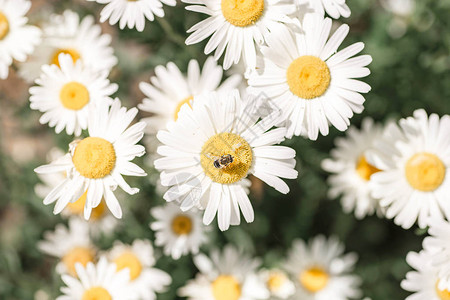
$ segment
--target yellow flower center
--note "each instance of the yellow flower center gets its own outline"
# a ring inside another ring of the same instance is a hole
[[[73,49],[58,49],[53,55],[51,59],[51,64],[54,64],[60,67],[59,60],[59,54],[63,53],[65,54],[69,54],[71,57],[74,63],[81,57],[80,53],[77,50]]]
[[[67,206],[72,215],[82,215],[84,212],[84,208],[86,201],[87,193],[87,189],[86,192],[76,201],[72,203],[69,203]],[[90,219],[97,220],[103,217],[106,211],[106,206],[103,200],[102,200],[98,206],[92,209],[91,215]]]
[[[193,225],[192,222],[191,218],[185,215],[178,215],[173,219],[172,224],[172,228],[173,232],[177,235],[184,235],[189,234],[192,230]]]
[[[211,137],[202,147],[200,159],[201,165],[206,175],[210,177],[215,182],[223,184],[229,184],[237,182],[246,176],[252,163],[252,150],[249,144],[240,136],[232,133],[220,133]]]
[[[213,295],[215,300],[238,300],[241,295],[241,287],[239,283],[233,276],[227,275],[220,275],[217,279],[213,281],[212,285],[212,289]]]
[[[281,272],[274,272],[272,273],[271,273],[268,279],[266,284],[270,291],[278,291],[283,285],[286,281],[287,279],[286,275]]]
[[[74,151],[72,159],[76,170],[84,177],[94,179],[102,178],[110,174],[115,167],[116,157],[114,146],[108,141],[102,138],[96,137],[87,137],[79,142]]]
[[[89,102],[90,98],[88,89],[82,84],[78,82],[73,81],[65,84],[62,88],[60,92],[60,100],[63,106],[68,109],[73,110],[80,110]]]
[[[1,12],[0,13],[0,40],[4,39],[9,32],[9,22],[6,16]]]
[[[446,173],[446,169],[443,163],[436,155],[425,152],[414,154],[407,162],[405,168],[405,172],[406,178],[409,183],[414,189],[426,192],[432,191],[438,188],[444,180]]]
[[[75,277],[76,273],[75,264],[80,263],[84,266],[86,266],[88,262],[93,262],[94,258],[94,252],[92,249],[85,247],[75,247],[72,249],[62,257],[62,261],[68,270],[70,274],[74,275]]]
[[[112,296],[110,294],[105,288],[97,286],[98,287],[93,287],[85,291],[83,294],[82,300],[112,300]]]
[[[359,176],[366,181],[369,181],[371,176],[375,173],[382,171],[368,163],[365,157],[366,156],[361,156],[358,161],[356,167],[356,171]]]
[[[439,281],[438,281],[435,286],[436,293],[440,300],[450,300],[450,291],[445,289],[446,290],[440,290],[438,287]]]
[[[183,100],[178,103],[174,113],[174,120],[176,121],[178,119],[178,115],[180,111],[182,106],[187,103],[192,109],[191,103],[192,105],[193,96],[190,96]]]
[[[265,6],[264,5],[264,0],[222,0],[221,5],[222,13],[225,19],[230,23],[235,26],[241,27],[245,27],[253,24],[259,20],[263,14]]]
[[[306,99],[313,99],[322,95],[326,92],[330,84],[331,78],[330,71],[326,63],[318,57],[307,55],[298,58],[291,63],[287,71],[287,82],[291,92],[301,98]]]
[[[298,279],[302,286],[308,291],[312,293],[315,293],[323,289],[327,284],[329,280],[329,276],[326,272],[319,268],[314,267],[314,268],[309,269],[304,271],[299,275]]]
[[[142,269],[142,265],[140,261],[136,256],[136,255],[131,252],[125,252],[115,259],[114,262],[115,263],[117,267],[117,271],[119,271],[125,268],[129,268],[130,280],[133,280],[137,278],[141,273]]]

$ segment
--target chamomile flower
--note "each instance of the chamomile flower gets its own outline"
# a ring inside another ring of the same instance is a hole
[[[446,300],[450,298],[450,290],[449,286],[445,287],[442,283],[439,276],[440,268],[431,263],[432,252],[424,250],[418,253],[412,252],[408,253],[406,260],[409,265],[416,270],[406,273],[406,278],[401,282],[401,286],[404,290],[414,293],[404,300]]]
[[[331,37],[329,37],[332,24],[331,19],[322,17],[317,14],[306,14],[303,20],[302,32],[290,31],[282,28],[276,33],[272,33],[267,39],[268,46],[261,48],[262,55],[257,67],[257,72],[253,72],[249,82],[249,93],[259,94],[263,92],[279,106],[283,113],[287,128],[287,137],[304,135],[313,141],[317,139],[319,132],[323,135],[329,135],[329,123],[341,131],[347,130],[354,112],[359,113],[363,111],[364,97],[359,93],[367,93],[370,89],[369,85],[361,81],[353,79],[367,76],[371,72],[366,67],[373,59],[368,55],[354,56],[364,49],[364,43],[356,43],[340,51],[336,51],[350,30],[346,24],[340,26]]]
[[[60,260],[56,267],[56,271],[63,274],[68,273],[74,276],[76,275],[75,265],[78,263],[84,266],[86,266],[88,262],[94,262],[96,255],[96,249],[92,243],[89,236],[89,229],[86,222],[77,218],[71,218],[69,221],[69,226],[68,228],[62,224],[57,225],[54,232],[44,232],[44,240],[38,242],[38,246],[39,250],[48,255],[59,258]]]
[[[70,55],[74,62],[79,60],[86,66],[96,72],[107,71],[108,74],[113,66],[117,64],[117,59],[114,55],[111,45],[111,36],[107,34],[102,34],[100,26],[95,23],[93,16],[87,16],[80,20],[79,14],[67,9],[62,15],[56,14],[51,15],[48,22],[42,25],[43,35],[42,42],[36,50],[27,61],[19,65],[19,74],[30,83],[40,76],[42,66],[48,64],[55,64],[59,67],[59,54],[64,53]]]
[[[104,200],[102,200],[100,204],[92,210],[91,217],[88,222],[90,234],[96,237],[102,234],[109,234],[114,231],[114,230],[118,224],[117,219],[108,211]],[[38,174],[39,179],[43,182],[35,185],[35,193],[40,197],[44,198],[57,186],[67,178],[66,172],[58,172],[60,173]],[[81,217],[83,216],[87,193],[84,193],[79,199],[72,203],[69,203],[65,209],[61,213],[65,218],[76,217]],[[48,157],[49,157],[48,162],[54,161],[56,164],[58,159],[62,159],[65,153],[57,147],[50,150]]]
[[[447,199],[450,191],[450,176],[446,176],[450,165],[450,130],[450,117],[447,115],[440,119],[438,115],[433,114],[428,117],[426,112],[421,109],[415,111],[413,117],[400,120],[399,125],[394,123],[387,126],[383,136],[374,146],[374,150],[368,153],[368,160],[381,171],[373,174],[370,181],[373,197],[380,199],[380,205],[386,208],[386,217],[394,220],[396,224],[406,229],[410,227],[417,221],[420,228],[425,228],[428,224],[429,219],[435,219],[450,218],[450,204]]]
[[[270,299],[288,299],[295,293],[296,289],[294,283],[290,280],[288,276],[285,272],[281,270],[275,269],[267,270],[269,269],[264,269],[259,272],[259,276],[261,281],[265,283],[266,287],[270,293]]]
[[[9,72],[9,66],[11,66],[14,60],[21,62],[25,61],[28,56],[33,53],[36,46],[40,43],[41,37],[41,30],[34,26],[27,25],[28,20],[25,16],[31,6],[31,1],[27,0],[0,0],[0,79],[7,79]]]
[[[39,174],[62,172],[67,172],[68,177],[51,191],[44,200],[45,205],[55,202],[54,214],[60,213],[68,204],[77,200],[86,192],[86,202],[84,208],[84,217],[89,220],[93,208],[97,207],[103,198],[108,208],[117,219],[122,217],[122,209],[113,191],[119,186],[129,194],[136,194],[140,189],[130,187],[121,175],[134,176],[145,176],[146,174],[141,168],[130,161],[137,156],[142,156],[145,152],[144,147],[136,144],[143,136],[145,123],[139,122],[126,129],[133,120],[138,111],[135,107],[129,110],[121,106],[120,100],[115,99],[110,108],[106,105],[102,104],[89,112],[88,125],[89,136],[81,140],[76,140],[70,144],[69,151],[61,160],[36,168],[35,172]]]
[[[263,283],[259,281],[255,272],[260,263],[257,259],[253,259],[229,245],[224,248],[222,253],[217,250],[212,251],[210,257],[200,254],[194,257],[194,263],[200,272],[195,279],[189,281],[184,287],[180,288],[178,294],[183,297],[187,297],[188,300],[246,300],[267,299],[269,295]]]
[[[323,16],[325,12],[330,16],[335,19],[342,17],[347,18],[352,14],[349,8],[346,3],[346,0],[295,0],[298,5],[307,5],[311,8],[316,12]]]
[[[108,252],[108,258],[116,265],[117,271],[128,269],[130,277],[130,286],[140,299],[145,300],[152,300],[156,299],[156,293],[163,292],[172,281],[170,275],[163,271],[153,267],[156,261],[153,252],[153,248],[149,240],[136,240],[130,245],[126,245],[119,242],[116,242],[113,248]]]
[[[86,67],[79,61],[74,64],[70,55],[66,54],[60,54],[59,57],[60,68],[56,65],[44,65],[42,68],[42,74],[36,81],[37,85],[30,88],[30,107],[44,113],[39,120],[41,124],[47,124],[51,127],[55,127],[56,133],[60,133],[64,128],[67,134],[74,134],[77,136],[81,135],[82,130],[87,128],[89,113],[95,106],[101,103],[109,104],[113,101],[110,97],[118,88],[118,84],[110,83],[107,77],[107,71],[100,72],[96,72]]]
[[[116,265],[108,262],[106,258],[102,257],[96,265],[89,262],[85,268],[80,264],[75,265],[78,278],[67,275],[63,275],[62,280],[67,285],[61,288],[62,295],[56,298],[56,300],[135,300],[139,299],[135,292],[129,284],[129,272],[127,269],[116,273]]]
[[[102,10],[100,14],[100,22],[104,22],[109,19],[109,24],[113,25],[119,22],[120,29],[124,29],[126,26],[131,29],[135,27],[138,31],[142,32],[144,29],[146,20],[153,21],[155,17],[164,17],[163,4],[171,6],[176,6],[176,0],[87,0],[90,1],[94,1],[101,4],[107,4]]]
[[[263,101],[250,97],[242,101],[237,90],[224,93],[209,93],[194,98],[192,108],[186,104],[181,108],[178,120],[166,130],[159,131],[157,137],[165,145],[158,147],[158,153],[164,157],[155,161],[155,167],[161,171],[161,185],[170,187],[163,197],[167,202],[176,201],[180,203],[184,212],[196,206],[205,210],[203,221],[205,225],[210,225],[217,212],[219,228],[226,231],[230,225],[240,225],[240,210],[247,222],[252,222],[254,218],[253,208],[247,195],[249,182],[246,178],[251,173],[282,193],[288,193],[289,187],[281,178],[296,179],[298,174],[295,168],[295,150],[284,146],[273,146],[284,140],[285,128],[270,129],[279,121],[276,109],[272,114],[257,122],[261,115],[261,107],[258,103],[266,104],[267,100]]]
[[[294,241],[293,245],[288,255],[288,259],[285,265],[285,269],[289,272],[296,281],[297,291],[294,299],[311,300],[327,300],[332,299],[336,300],[361,299],[361,293],[359,289],[361,279],[351,273],[357,260],[357,255],[352,253],[344,255],[344,245],[336,238],[332,237],[327,239],[323,236],[318,236],[310,240],[308,244],[301,240]]]
[[[183,255],[190,253],[197,254],[201,245],[207,241],[207,237],[205,233],[206,227],[203,225],[201,216],[199,212],[194,210],[192,211],[182,212],[178,206],[172,203],[169,203],[163,206],[157,207],[151,209],[151,215],[157,220],[150,224],[150,228],[157,233],[156,234],[155,245],[164,247],[164,253],[166,256],[170,256],[174,259],[178,259]]]
[[[373,120],[369,118],[365,118],[362,123],[362,128],[359,130],[352,126],[347,132],[346,137],[337,138],[335,142],[336,147],[331,152],[331,158],[325,159],[322,163],[322,168],[332,174],[328,180],[330,186],[329,195],[330,198],[338,198],[341,194],[341,202],[343,209],[346,213],[353,211],[357,218],[361,219],[367,215],[372,215],[375,211],[380,212],[378,200],[371,196],[371,192],[369,182],[371,176],[379,170],[368,162],[365,153],[372,148],[373,144],[381,138],[383,130],[381,125],[374,124]]]
[[[178,118],[178,113],[182,105],[186,103],[190,106],[194,97],[206,92],[217,91],[226,91],[237,87],[241,81],[241,75],[235,75],[231,76],[221,84],[223,73],[222,67],[217,64],[211,56],[205,62],[201,72],[199,64],[196,60],[191,60],[188,66],[187,75],[182,74],[178,67],[174,63],[169,62],[166,67],[158,65],[155,69],[155,76],[150,78],[150,84],[146,82],[141,82],[139,86],[141,90],[147,98],[144,99],[142,104],[138,104],[138,108],[143,111],[152,113],[152,116],[142,119],[148,123],[147,131],[153,134],[161,129],[165,129],[168,123],[174,121]]]
[[[214,57],[217,61],[225,51],[224,61],[223,65],[224,69],[229,69],[231,65],[239,62],[242,56],[248,68],[253,70],[256,65],[256,47],[264,42],[268,33],[276,26],[284,26],[284,23],[290,23],[292,22],[288,15],[295,12],[296,8],[294,4],[288,4],[278,0],[245,0],[241,1],[233,0],[183,0],[181,1],[192,5],[186,7],[187,10],[207,14],[208,18],[196,24],[189,29],[187,33],[193,33],[186,39],[186,44],[190,45],[198,43],[211,36],[205,48],[205,54],[209,54],[215,50]]]

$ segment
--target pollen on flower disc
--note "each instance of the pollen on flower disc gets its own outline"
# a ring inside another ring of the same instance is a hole
[[[114,146],[108,141],[102,138],[96,137],[87,137],[79,142],[76,147],[72,158],[75,168],[81,175],[87,178],[95,179],[102,178],[110,174],[115,167],[116,157]]]
[[[446,173],[446,169],[444,164],[440,158],[433,154],[425,152],[414,154],[406,163],[405,168],[405,175],[407,180],[411,186],[415,189],[426,192],[432,191],[436,189],[441,185],[445,178]]]
[[[222,275],[217,277],[212,283],[212,289],[213,295],[215,300],[238,300],[241,295],[241,287],[239,283],[233,276],[227,275]]]
[[[72,110],[79,110],[83,108],[88,103],[90,99],[89,92],[85,85],[75,81],[66,83],[61,89],[60,92],[60,101],[65,108]]]
[[[192,222],[191,218],[185,215],[178,215],[174,217],[174,218],[171,225],[172,225],[172,231],[177,235],[184,235],[189,234],[192,230]]]
[[[82,300],[112,300],[112,296],[110,294],[105,288],[98,286],[94,287],[93,287],[87,290],[83,293]]]
[[[264,10],[264,0],[222,0],[221,4],[221,8],[223,16],[229,23],[235,26],[241,27],[245,27],[251,25],[255,23],[260,19],[263,14]]]
[[[314,99],[324,94],[327,90],[330,84],[331,80],[330,70],[325,62],[316,56],[305,55],[298,58],[291,63],[287,70],[287,82],[291,92],[297,96],[304,99]]]
[[[130,280],[133,280],[137,278],[141,274],[142,270],[142,265],[140,261],[136,256],[136,255],[131,252],[125,252],[115,259],[114,262],[117,266],[117,270],[119,271],[125,268],[128,268],[130,273]]]
[[[325,288],[325,287],[328,283],[329,279],[329,275],[323,270],[319,268],[314,267],[304,271],[299,275],[299,281],[304,288],[310,292],[315,293]]]
[[[211,137],[203,146],[201,151],[200,160],[201,165],[206,175],[216,182],[223,184],[229,184],[237,182],[243,178],[246,177],[251,166],[253,157],[251,147],[241,136],[231,133],[220,133]],[[225,155],[230,155],[234,158],[232,163],[222,168],[216,168],[214,165],[214,161]]]

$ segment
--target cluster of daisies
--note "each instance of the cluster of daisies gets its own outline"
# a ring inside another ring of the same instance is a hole
[[[205,241],[205,229],[197,215],[179,213],[177,207],[171,204],[165,206],[153,208],[151,212],[156,220],[149,225],[156,233],[156,244],[165,243],[164,254],[170,255],[175,259],[189,252],[193,254],[193,261],[199,272],[194,277],[176,291],[179,296],[194,300],[203,299],[213,300],[266,299],[332,299],[355,299],[361,297],[360,278],[351,273],[357,260],[356,254],[352,253],[345,254],[343,244],[333,237],[328,239],[323,236],[317,236],[307,243],[301,240],[295,240],[284,261],[271,268],[262,268],[260,259],[253,257],[231,245],[225,246],[222,250],[214,249],[208,255],[199,251],[199,244]],[[149,240],[134,240],[132,244],[124,244],[118,241],[108,250],[99,250],[95,245],[95,237],[90,233],[89,225],[80,218],[72,217],[68,223],[68,228],[60,223],[53,232],[46,232],[38,247],[42,252],[57,258],[56,271],[60,274],[64,285],[61,289],[62,294],[57,300],[71,299],[96,300],[119,299],[156,299],[158,293],[165,292],[173,280],[169,274],[155,267],[157,256]]]
[[[139,189],[129,185],[123,176],[147,176],[146,172],[132,161],[148,152],[149,161],[160,174],[156,184],[167,204],[152,208],[150,228],[155,232],[155,245],[174,260],[191,253],[200,273],[177,292],[190,299],[226,300],[263,299],[341,300],[361,298],[360,279],[351,273],[356,261],[355,254],[344,254],[344,247],[337,239],[318,236],[309,242],[295,241],[284,262],[275,268],[261,269],[260,262],[231,245],[205,256],[199,249],[209,241],[210,225],[216,217],[219,229],[223,231],[241,223],[241,214],[246,222],[253,222],[255,216],[249,196],[251,174],[284,195],[290,191],[285,179],[297,179],[296,154],[292,148],[278,145],[285,140],[300,136],[312,140],[328,135],[331,126],[347,134],[338,139],[329,159],[323,161],[322,168],[329,172],[330,198],[341,198],[343,209],[359,218],[376,213],[407,229],[417,223],[420,228],[431,227],[422,252],[409,254],[407,260],[416,271],[409,273],[401,287],[414,293],[410,299],[450,299],[450,245],[447,240],[450,235],[450,205],[445,199],[450,183],[446,173],[450,163],[450,119],[418,110],[411,117],[379,126],[366,117],[360,130],[350,126],[351,116],[364,110],[364,95],[372,88],[360,79],[369,75],[371,56],[361,54],[365,44],[358,42],[339,50],[350,30],[347,24],[333,27],[333,19],[350,17],[350,10],[344,0],[183,0],[188,11],[205,14],[206,18],[189,29],[186,45],[206,41],[204,65],[191,59],[184,75],[173,62],[156,67],[150,81],[139,83],[145,98],[137,108],[126,109],[114,96],[119,87],[107,78],[118,61],[111,46],[111,36],[104,34],[91,16],[81,18],[73,11],[52,15],[37,27],[28,25],[26,15],[31,5],[30,0],[0,0],[0,77],[4,79],[15,60],[18,74],[34,85],[30,88],[30,108],[42,113],[39,122],[74,137],[66,152],[50,151],[49,163],[35,169],[42,182],[34,188],[46,205],[54,204],[54,212],[68,218],[68,228],[60,223],[38,246],[41,251],[59,259],[56,269],[65,284],[59,299],[154,299],[171,284],[171,276],[157,267],[152,242],[142,239],[128,245],[118,242],[108,251],[100,251],[95,245],[96,236],[113,232],[124,214],[117,187],[130,195],[138,194]],[[88,0],[104,4],[99,21],[144,31],[146,20],[164,16],[164,5],[175,6],[176,0]],[[134,122],[139,109],[150,116]]]
[[[329,178],[330,189],[329,193],[330,199],[340,196],[344,211],[349,212],[353,211],[358,219],[376,213],[381,217],[393,219],[394,223],[408,230],[416,223],[421,228],[428,229],[429,236],[424,239],[422,251],[409,253],[406,260],[415,270],[407,274],[401,286],[406,290],[414,293],[406,299],[441,300],[450,299],[450,265],[448,261],[450,257],[450,222],[450,207],[447,200],[450,189],[450,177],[446,175],[450,167],[450,116],[439,117],[436,113],[429,115],[422,109],[414,111],[413,116],[402,119],[398,122],[390,121],[386,125],[376,124],[369,118],[364,119],[360,130],[353,127],[348,130],[347,136],[336,139],[336,148],[331,151],[331,158],[324,160],[322,164],[323,169],[333,174]]]

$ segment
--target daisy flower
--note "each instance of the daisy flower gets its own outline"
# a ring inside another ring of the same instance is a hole
[[[96,249],[92,243],[89,236],[89,229],[86,222],[77,218],[71,218],[68,223],[69,227],[67,228],[61,224],[56,225],[54,232],[44,232],[44,240],[40,241],[37,245],[40,251],[48,255],[59,258],[60,260],[56,267],[56,272],[63,274],[68,273],[74,276],[76,275],[75,265],[78,263],[85,267],[88,262],[94,262],[96,254]]]
[[[5,79],[8,77],[9,69],[14,60],[21,62],[25,61],[27,57],[33,52],[36,46],[40,43],[41,37],[41,30],[34,26],[27,25],[28,20],[25,16],[31,6],[31,1],[25,0],[0,0],[0,79]]]
[[[163,4],[174,6],[176,5],[176,0],[87,0],[90,1],[94,1],[101,4],[107,4],[102,10],[100,14],[100,22],[104,22],[109,19],[109,24],[113,25],[119,22],[120,29],[124,29],[126,26],[131,29],[135,27],[140,32],[144,31],[146,19],[153,22],[155,16],[164,18]]]
[[[35,52],[31,55],[27,61],[19,65],[19,74],[28,81],[32,82],[40,75],[42,66],[46,64],[55,64],[59,67],[59,54],[63,53],[70,55],[73,61],[80,61],[94,71],[98,72],[107,71],[108,74],[113,66],[117,65],[117,59],[114,55],[111,45],[111,36],[107,34],[102,34],[100,26],[95,23],[93,16],[87,16],[80,20],[79,15],[73,11],[67,10],[62,14],[54,14],[50,16],[49,21],[42,25],[43,35],[42,43],[37,47]]]
[[[295,0],[298,5],[307,5],[316,12],[323,16],[325,12],[330,16],[335,19],[342,17],[346,18],[350,17],[351,13],[349,8],[346,3],[346,0]]]
[[[331,152],[331,158],[325,159],[322,163],[322,168],[326,171],[332,173],[328,180],[330,186],[329,195],[330,198],[336,198],[342,195],[341,202],[344,211],[347,213],[354,211],[355,216],[359,219],[363,218],[367,215],[371,215],[376,211],[380,211],[378,200],[372,197],[370,193],[369,182],[371,175],[380,171],[368,162],[365,153],[372,148],[373,144],[381,138],[382,134],[382,126],[374,124],[373,120],[369,118],[365,118],[362,122],[362,128],[359,130],[352,126],[348,130],[345,138],[341,137],[335,140],[336,147]]]
[[[130,277],[130,286],[137,295],[139,299],[146,300],[152,300],[156,299],[156,292],[164,292],[166,288],[172,281],[170,275],[163,271],[153,267],[156,261],[154,257],[152,244],[147,240],[136,240],[130,245],[125,245],[120,242],[116,242],[112,249],[108,252],[108,258],[116,265],[117,271],[128,269]]]
[[[61,288],[62,295],[56,298],[56,300],[135,300],[139,299],[129,284],[129,272],[127,269],[116,273],[116,265],[108,262],[106,258],[102,257],[96,265],[89,262],[85,268],[80,264],[76,264],[77,278],[67,275],[63,275],[62,278],[63,282],[68,285]]]
[[[391,124],[386,127],[383,137],[373,145],[375,150],[368,152],[368,160],[381,171],[373,174],[370,181],[373,197],[380,199],[380,205],[386,208],[386,218],[394,219],[394,223],[408,230],[417,220],[420,228],[425,228],[430,218],[435,219],[450,218],[450,204],[447,199],[450,189],[450,176],[446,176],[450,163],[450,130],[450,116],[445,116],[440,119],[438,115],[432,114],[429,118],[424,110],[415,110],[413,117],[400,120],[399,125]]]
[[[119,186],[129,194],[136,194],[140,189],[130,187],[121,175],[134,176],[145,176],[146,174],[141,168],[130,161],[137,156],[141,157],[145,152],[144,146],[135,144],[142,138],[145,125],[142,121],[127,128],[139,111],[135,108],[128,110],[121,106],[120,100],[115,99],[110,108],[104,103],[89,112],[88,123],[89,136],[83,139],[72,142],[69,147],[69,152],[61,160],[36,168],[35,172],[39,174],[62,172],[67,172],[67,178],[52,190],[44,199],[45,205],[55,202],[54,214],[60,213],[70,202],[74,202],[86,193],[86,202],[84,208],[84,216],[87,221],[90,217],[92,210],[100,204],[103,198],[108,208],[116,218],[122,218],[122,209],[113,191]]]
[[[265,269],[259,272],[260,280],[266,284],[266,288],[269,290],[271,299],[288,299],[295,293],[296,289],[294,284],[289,278],[287,274],[283,271],[277,269],[273,269],[269,270]]]
[[[343,50],[336,52],[349,31],[348,25],[341,25],[330,38],[332,20],[328,18],[324,19],[319,14],[306,14],[303,21],[302,32],[290,31],[282,28],[276,33],[271,34],[267,40],[267,46],[261,48],[262,55],[257,66],[257,71],[252,73],[249,82],[249,93],[259,94],[263,92],[278,105],[283,112],[283,120],[286,120],[287,132],[287,137],[304,135],[313,141],[317,139],[319,132],[323,135],[329,135],[329,123],[341,131],[347,130],[354,112],[359,113],[363,111],[364,97],[359,93],[366,93],[371,90],[369,84],[353,79],[367,76],[371,72],[366,67],[373,59],[368,55],[354,56],[364,49],[364,44],[360,42],[349,46]]]
[[[217,250],[212,251],[210,257],[200,254],[194,257],[194,263],[200,271],[196,278],[189,281],[184,287],[180,288],[178,294],[183,297],[187,297],[188,300],[246,300],[267,299],[269,295],[263,283],[259,281],[255,273],[256,269],[260,263],[258,260],[251,258],[229,245],[224,248],[222,253]]]
[[[35,110],[38,110],[44,113],[39,120],[42,125],[48,123],[50,127],[55,127],[55,132],[59,134],[64,128],[67,134],[79,136],[82,130],[87,128],[89,112],[95,106],[101,103],[105,103],[109,105],[112,101],[110,97],[118,88],[118,84],[110,83],[107,77],[107,71],[97,72],[87,68],[80,62],[73,63],[71,56],[67,54],[60,54],[59,58],[60,66],[54,65],[44,65],[42,68],[42,74],[36,81],[36,86],[29,88],[30,96],[30,107]]]
[[[147,98],[144,99],[142,104],[138,104],[138,108],[143,111],[152,113],[152,117],[142,119],[148,123],[147,128],[148,132],[153,134],[161,129],[165,129],[168,123],[176,120],[181,107],[184,104],[192,105],[192,98],[206,92],[217,91],[226,91],[237,87],[241,81],[241,75],[235,75],[231,76],[221,84],[223,76],[223,68],[216,63],[211,56],[205,62],[201,72],[199,64],[196,60],[191,60],[188,66],[187,75],[182,74],[178,67],[173,62],[169,62],[166,67],[158,65],[155,69],[155,76],[150,78],[150,84],[146,82],[141,82],[139,86],[141,90]]]
[[[92,209],[91,217],[88,222],[90,232],[93,236],[97,237],[103,233],[108,234],[112,233],[118,224],[117,219],[106,209],[106,205],[104,199],[102,199],[101,203],[96,207]],[[44,198],[57,186],[67,178],[66,172],[57,172],[59,173],[42,174],[38,174],[39,179],[43,182],[35,185],[35,193],[40,197]],[[72,203],[69,203],[65,209],[61,213],[65,218],[74,217],[81,217],[83,216],[87,193],[84,193],[79,199]],[[54,148],[50,150],[48,157],[49,157],[48,162],[54,161],[57,163],[58,158],[59,159],[63,160],[64,152],[58,148]]]
[[[284,194],[288,193],[289,187],[281,178],[295,179],[299,175],[295,169],[295,151],[287,146],[273,146],[283,141],[287,129],[281,128],[270,130],[279,119],[276,111],[259,122],[257,122],[261,115],[261,107],[258,103],[259,99],[249,97],[242,101],[237,89],[226,93],[209,93],[194,98],[193,107],[186,105],[182,107],[177,121],[166,130],[159,131],[157,137],[165,145],[158,147],[158,154],[164,156],[155,161],[155,168],[161,171],[161,185],[171,187],[164,195],[164,199],[169,202],[174,201],[181,203],[181,210],[186,211],[196,206],[205,210],[203,221],[205,225],[210,225],[217,212],[219,228],[223,231],[228,229],[230,225],[240,225],[240,209],[248,223],[254,220],[253,208],[247,195],[249,182],[246,178],[251,173]]]
[[[176,260],[189,253],[197,254],[199,251],[199,247],[208,240],[205,232],[207,228],[203,225],[201,216],[198,211],[192,211],[182,212],[178,206],[172,203],[169,203],[163,206],[152,208],[150,212],[151,214],[156,220],[150,224],[150,228],[155,232],[155,245],[164,247],[164,254],[171,257]]]
[[[208,18],[192,26],[187,32],[192,34],[187,38],[186,43],[188,45],[196,44],[211,36],[205,48],[205,54],[209,54],[215,50],[214,57],[217,61],[225,51],[224,61],[223,65],[224,69],[229,69],[231,65],[239,62],[242,56],[248,68],[253,70],[256,65],[256,51],[257,45],[263,44],[268,33],[276,26],[285,26],[282,24],[293,22],[288,16],[297,10],[294,4],[287,4],[279,0],[181,0],[185,3],[194,5],[185,6],[187,10],[207,14]]]
[[[336,238],[332,237],[327,239],[323,236],[318,236],[310,240],[308,244],[301,240],[294,241],[293,245],[288,255],[288,259],[285,265],[286,270],[296,279],[297,290],[295,299],[310,300],[344,300],[357,298],[361,299],[361,293],[359,289],[360,281],[359,277],[350,274],[352,271],[357,260],[356,254],[352,253],[344,255],[344,245]]]
[[[418,253],[412,252],[408,253],[406,260],[409,265],[416,270],[407,273],[406,278],[401,282],[401,286],[404,290],[414,293],[408,297],[404,300],[445,300],[450,299],[450,291],[449,286],[445,287],[442,283],[439,276],[439,267],[432,264],[431,262],[432,252],[424,250]]]

